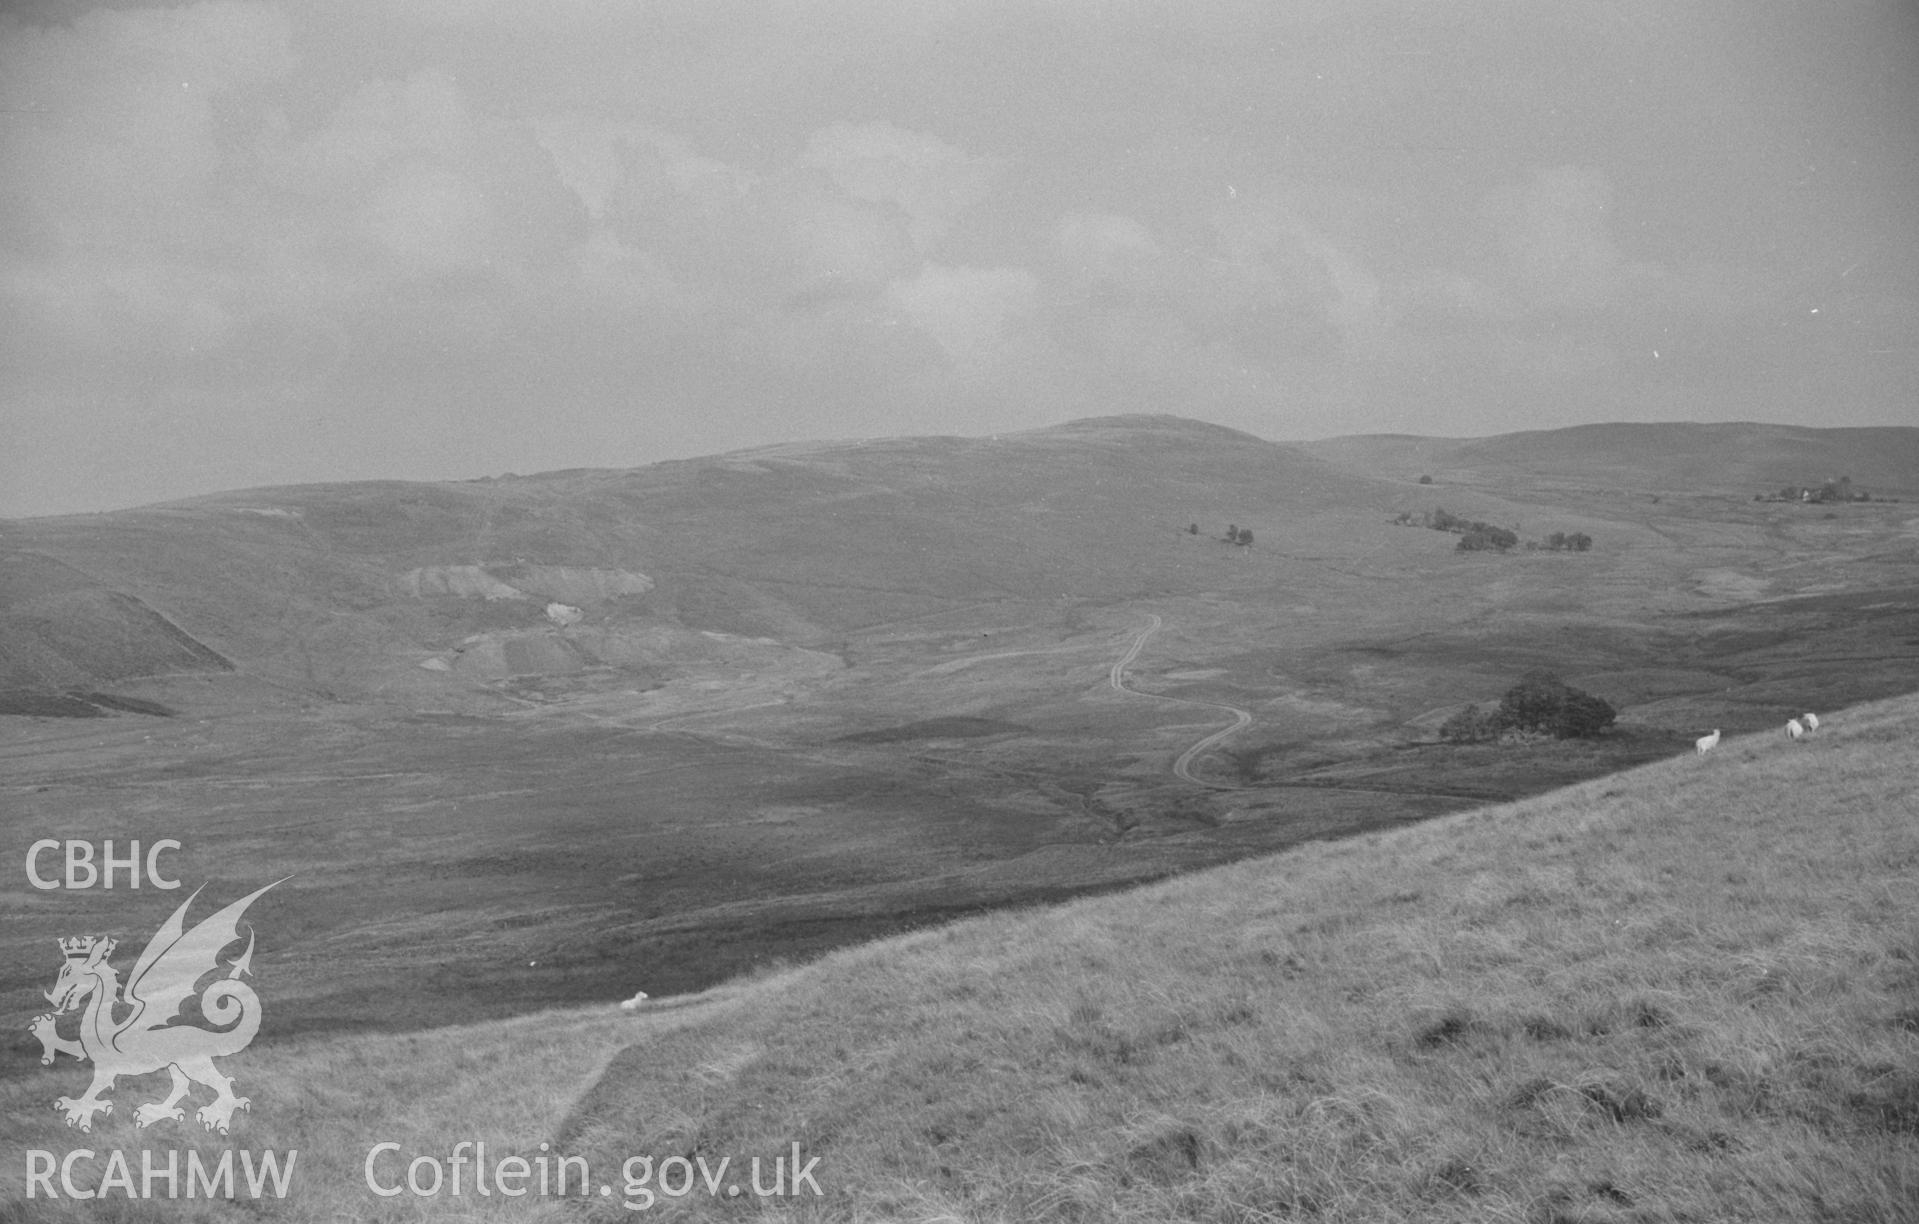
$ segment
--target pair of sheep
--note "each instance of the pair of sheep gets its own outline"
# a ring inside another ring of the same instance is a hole
[[[1818,729],[1819,720],[1816,714],[1807,713],[1800,719],[1790,719],[1787,723],[1784,730],[1787,737],[1792,740],[1797,741],[1805,735]]]
[[[1800,718],[1790,719],[1784,729],[1786,736],[1795,742],[1811,731],[1816,731],[1820,724],[1816,714],[1808,712]],[[1721,731],[1717,728],[1713,732],[1696,740],[1696,753],[1702,755],[1717,747],[1721,737]]]

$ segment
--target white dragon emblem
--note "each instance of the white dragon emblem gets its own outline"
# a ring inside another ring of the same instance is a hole
[[[174,1022],[204,976],[222,968],[218,954],[239,939],[239,918],[249,905],[275,884],[268,884],[183,931],[185,913],[201,890],[196,890],[156,932],[136,962],[123,990],[109,959],[118,941],[93,935],[58,940],[65,960],[47,1000],[55,1011],[39,1016],[27,1027],[43,1044],[42,1065],[52,1065],[58,1052],[93,1063],[93,1081],[82,1098],[59,1097],[53,1107],[65,1113],[67,1125],[91,1132],[94,1114],[111,1115],[113,1103],[102,1098],[119,1077],[143,1075],[165,1068],[171,1074],[171,1091],[163,1101],[141,1104],[135,1111],[136,1124],[143,1128],[162,1120],[185,1120],[179,1105],[194,1081],[209,1086],[218,1096],[195,1115],[207,1130],[227,1134],[234,1109],[250,1109],[250,1098],[233,1095],[231,1078],[221,1073],[211,1060],[244,1050],[260,1028],[261,1004],[256,992],[238,978],[249,973],[254,940],[249,926],[246,950],[230,964],[229,973],[196,992],[201,1016],[216,1029]],[[60,1018],[83,1006],[77,1041],[61,1037],[55,1028]]]

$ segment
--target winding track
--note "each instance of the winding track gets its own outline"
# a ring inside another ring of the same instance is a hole
[[[1149,638],[1162,627],[1163,619],[1157,614],[1149,614],[1150,624],[1136,636],[1127,652],[1111,667],[1109,674],[1109,685],[1117,691],[1168,702],[1199,706],[1232,714],[1235,720],[1233,725],[1211,733],[1188,748],[1175,761],[1171,770],[1178,778],[1195,785],[1218,790],[1239,790],[1243,787],[1208,781],[1194,776],[1191,770],[1192,763],[1200,756],[1250,724],[1254,720],[1251,712],[1228,704],[1162,695],[1128,687],[1125,681],[1125,671],[1137,658]]]

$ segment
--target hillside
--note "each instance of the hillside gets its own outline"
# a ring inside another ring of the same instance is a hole
[[[836,1183],[832,1218],[1195,1219],[1914,1220],[1919,1205],[1919,698],[1835,714],[1812,743],[1759,736],[1522,802],[1196,875],[1125,895],[981,921],[837,955],[736,1014],[642,1044],[619,1056],[560,1132],[570,1150],[765,1152],[796,1138]]]
[[[258,1208],[130,1205],[116,1219],[621,1219],[623,1200],[683,1219],[733,1218],[755,1201],[661,1200],[659,1178],[627,1186],[612,1172],[631,1156],[733,1161],[721,1187],[798,1144],[824,1197],[760,1205],[803,1219],[1484,1221],[1912,1221],[1919,1208],[1919,697],[1835,711],[1815,737],[1795,746],[1770,733],[1530,799],[1207,871],[1116,896],[982,918],[831,954],[821,961],[626,1016],[611,1005],[633,979],[609,980],[600,1007],[399,1037],[285,1038],[230,1060],[255,1101],[241,1143],[301,1152],[292,1193]],[[457,1139],[486,1140],[490,1156],[580,1155],[612,1198],[545,1199],[374,1197],[364,1187],[364,1160],[375,1140],[411,1153],[443,1158]],[[0,1094],[0,1121],[12,1147],[72,1145],[44,1104],[76,1074],[69,1064],[11,1079]],[[22,1203],[19,1168],[7,1168],[8,1219],[88,1220],[99,1203]],[[117,1114],[91,1146],[140,1143]],[[213,1154],[225,1144],[195,1133],[179,1142]]]
[[[1226,518],[1284,520],[1299,543],[1330,542],[1354,515],[1372,516],[1389,495],[1387,485],[1339,470],[1296,449],[1175,417],[1106,418],[990,439],[930,438],[785,446],[639,468],[441,483],[377,482],[251,490],[114,513],[8,522],[0,532],[0,691],[50,692],[221,665],[311,694],[346,698],[373,692],[470,705],[458,682],[527,674],[571,674],[605,665],[640,672],[703,654],[698,632],[770,638],[802,648],[866,626],[986,601],[1118,600],[1186,584],[1200,574],[1194,558],[1164,546],[1192,520],[1217,535]],[[582,609],[579,627],[560,635],[542,612],[552,600]],[[434,658],[447,668],[437,676],[417,669]]]
[[[1512,484],[1547,481],[1665,492],[1768,493],[1789,485],[1807,486],[1846,476],[1875,496],[1919,498],[1919,428],[1893,427],[1827,429],[1752,423],[1648,423],[1607,423],[1461,439],[1385,435],[1341,437],[1300,444],[1305,451],[1348,468],[1410,480],[1424,473],[1446,483]]]

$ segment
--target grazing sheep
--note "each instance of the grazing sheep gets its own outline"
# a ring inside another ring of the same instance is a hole
[[[1807,731],[1812,732],[1817,730],[1820,724],[1819,720],[1817,715],[1809,712],[1803,715],[1802,720]]]
[[[620,1003],[620,1007],[623,1011],[632,1012],[637,1011],[649,997],[645,991],[639,991],[631,998]]]
[[[1710,751],[1718,745],[1721,734],[1720,729],[1715,729],[1712,733],[1696,740],[1696,748],[1697,754],[1702,755]]]
[[[1784,731],[1789,740],[1798,741],[1805,735],[1805,727],[1796,719],[1790,719],[1785,726]]]

